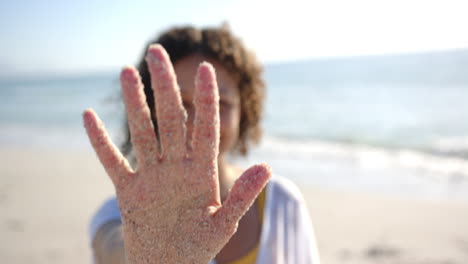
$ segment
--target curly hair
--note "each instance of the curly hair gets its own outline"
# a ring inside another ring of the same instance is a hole
[[[161,44],[167,51],[173,64],[182,59],[191,55],[197,54],[205,56],[222,64],[225,68],[238,82],[238,86],[240,97],[240,119],[238,140],[234,148],[242,155],[246,155],[251,144],[259,142],[261,135],[261,128],[260,124],[265,94],[265,85],[262,76],[263,69],[257,60],[255,55],[245,48],[241,40],[235,37],[227,26],[224,25],[218,28],[207,28],[199,29],[192,26],[174,27],[163,33],[157,38],[147,44],[147,47],[152,44],[157,43]],[[142,79],[146,96],[147,103],[149,107],[156,135],[158,135],[158,125],[155,113],[155,105],[153,92],[151,86],[150,75],[145,58],[147,49],[145,49],[137,67]],[[132,150],[131,137],[127,122],[125,122],[125,140],[122,145],[121,149],[124,155],[128,156]]]

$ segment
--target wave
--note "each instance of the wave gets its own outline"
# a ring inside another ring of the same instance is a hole
[[[352,148],[356,147],[360,148],[365,147],[370,147],[376,149],[380,149],[396,151],[409,150],[419,152],[430,155],[446,157],[450,157],[468,159],[468,136],[439,136],[421,135],[415,140],[414,136],[402,137],[380,137],[376,136],[372,137],[365,135],[357,136],[325,135],[300,135],[281,133],[276,133],[265,140],[269,140],[289,142],[294,145],[296,141],[308,144],[317,143],[317,144],[326,143],[330,145],[345,146]]]
[[[468,201],[468,160],[460,157],[437,155],[410,149],[390,149],[364,145],[314,140],[294,140],[267,136],[258,147],[252,150],[248,158],[233,158],[234,162],[246,167],[253,163],[266,162],[271,165],[275,174],[280,174],[302,183],[348,190],[351,189],[361,191],[382,192],[392,194],[403,194],[420,197],[454,198]]]
[[[440,138],[433,141],[429,149],[433,154],[440,155],[458,157],[468,159],[468,136],[464,137],[452,137]]]
[[[468,153],[468,138],[463,138],[447,140],[441,140],[436,146],[431,153],[410,149],[394,149],[382,148],[366,145],[313,140],[295,140],[272,137],[266,137],[257,151],[265,155],[275,155],[306,159],[309,158],[321,158],[345,160],[360,166],[379,168],[394,168],[398,167],[416,169],[421,171],[430,172],[446,175],[459,175],[465,177],[468,181],[468,159],[463,158],[462,155],[451,155],[454,153]]]

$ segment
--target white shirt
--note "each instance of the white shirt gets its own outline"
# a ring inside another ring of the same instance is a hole
[[[298,188],[290,181],[284,178],[273,176],[266,188],[266,193],[264,213],[262,228],[257,259],[256,264],[320,264],[315,237],[310,218],[303,198]],[[112,198],[104,203],[93,217],[90,224],[90,238],[92,242],[95,235],[101,226],[110,221],[121,219],[120,213],[116,199]],[[213,259],[209,264],[217,264]]]

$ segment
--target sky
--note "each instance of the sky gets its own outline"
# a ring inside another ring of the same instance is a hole
[[[75,73],[116,70],[125,65],[137,63],[147,41],[172,25],[191,24],[198,26],[214,26],[227,21],[231,28],[264,63],[310,59],[310,58],[427,51],[468,48],[467,14],[468,0],[393,0],[389,1],[369,0],[328,0],[324,1],[300,0],[279,1],[267,0],[229,0],[165,1],[83,0],[79,1],[63,0],[16,0],[2,0],[0,4],[0,76]]]

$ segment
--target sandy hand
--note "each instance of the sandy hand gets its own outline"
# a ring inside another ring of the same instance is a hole
[[[267,165],[256,165],[249,169],[237,180],[224,204],[220,202],[217,161],[218,154],[220,126],[219,117],[219,96],[214,70],[210,64],[202,63],[199,67],[195,82],[196,88],[194,102],[196,110],[192,140],[187,141],[185,128],[186,114],[181,102],[181,98],[174,71],[168,55],[162,47],[156,44],[148,49],[147,61],[151,75],[159,129],[159,142],[162,154],[158,150],[158,141],[155,135],[139,74],[135,68],[127,67],[121,72],[121,82],[131,136],[138,164],[137,170],[133,171],[124,157],[111,141],[102,123],[94,112],[88,109],[83,114],[84,122],[90,141],[106,171],[114,183],[122,216],[125,250],[129,263],[208,263],[224,246],[235,232],[239,220],[251,205],[272,174]],[[186,142],[191,142],[191,147],[187,148]]]

